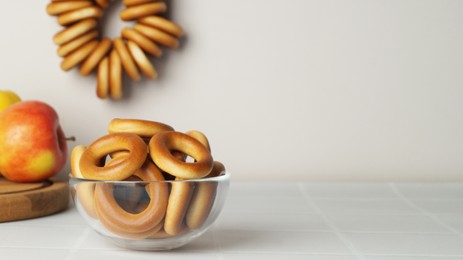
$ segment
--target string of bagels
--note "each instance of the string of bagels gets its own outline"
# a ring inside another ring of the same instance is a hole
[[[102,37],[98,27],[105,10],[113,0],[51,0],[46,9],[47,13],[52,16],[56,16],[58,24],[65,27],[53,36],[53,42],[58,46],[57,55],[63,58],[60,65],[62,70],[68,71],[75,67],[79,67],[79,71],[82,76],[87,76],[96,71],[97,76],[96,93],[98,98],[103,99],[110,98],[117,101],[123,97],[123,72],[132,80],[137,81],[141,79],[142,74],[147,78],[153,80],[159,76],[152,62],[152,58],[160,58],[163,54],[163,46],[175,50],[179,45],[179,39],[184,33],[181,26],[160,15],[168,10],[165,2],[150,0],[123,0],[124,9],[118,14],[123,21],[135,21],[134,26],[122,28],[120,36],[113,39]]]

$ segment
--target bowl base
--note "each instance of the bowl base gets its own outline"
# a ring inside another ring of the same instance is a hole
[[[175,249],[183,246],[189,243],[194,239],[202,235],[203,232],[196,234],[186,234],[182,236],[179,236],[167,238],[139,239],[141,240],[127,239],[117,237],[113,237],[101,234],[108,240],[117,246],[128,249],[142,251],[163,251]]]

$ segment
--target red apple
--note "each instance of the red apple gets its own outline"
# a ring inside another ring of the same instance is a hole
[[[67,157],[67,149],[66,138],[60,125],[58,115],[54,109],[49,105],[40,101],[21,101],[12,105],[0,113],[0,171],[8,180],[19,182],[32,182],[45,180],[57,174],[64,167]]]

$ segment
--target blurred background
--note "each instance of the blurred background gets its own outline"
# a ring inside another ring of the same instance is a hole
[[[250,0],[246,1],[184,0],[168,1],[168,16],[183,27],[186,33],[178,50],[166,50],[162,58],[154,61],[160,77],[154,81],[143,79],[137,83],[126,79],[124,83],[125,98],[121,101],[101,100],[96,97],[96,76],[81,77],[76,68],[68,72],[62,71],[52,38],[61,28],[55,18],[46,14],[47,0],[8,1],[0,10],[0,20],[2,43],[0,50],[0,88],[13,90],[24,99],[35,99],[47,102],[56,109],[66,134],[77,138],[76,143],[69,143],[69,149],[78,144],[88,144],[106,133],[107,125],[112,118],[134,118],[158,121],[169,124],[179,131],[202,130],[209,138],[214,158],[223,162],[232,174],[232,179],[242,181],[250,180],[369,181],[463,181],[463,1],[455,0],[322,0]],[[117,37],[123,27],[129,27],[133,23],[120,21],[118,13],[122,8],[121,1],[114,1],[103,18],[103,35]],[[66,178],[70,162],[60,175]]]

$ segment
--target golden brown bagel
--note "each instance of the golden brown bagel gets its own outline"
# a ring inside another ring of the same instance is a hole
[[[147,3],[154,2],[154,0],[123,0],[123,4],[126,6],[131,6],[143,4]]]
[[[87,214],[93,218],[97,218],[94,203],[94,191],[95,187],[94,183],[88,182],[79,182],[76,187],[77,199],[80,203],[79,203],[82,207],[87,213]],[[77,178],[84,178],[80,170],[79,163],[82,155],[86,148],[85,146],[81,145],[77,145],[72,149],[70,157],[71,171],[72,175]]]
[[[106,57],[99,63],[98,67],[97,80],[97,88],[96,92],[98,97],[101,99],[105,99],[108,97],[109,93],[109,59],[110,58]]]
[[[186,134],[196,139],[197,140],[206,147],[209,152],[211,152],[210,144],[209,143],[208,139],[205,135],[205,134],[200,131],[196,130],[189,130],[191,131],[187,131]]]
[[[188,209],[185,220],[187,226],[191,229],[196,229],[201,227],[204,223],[208,217],[214,203],[215,198],[217,190],[217,181],[204,181],[197,184]],[[215,160],[213,169],[210,174],[205,177],[215,177],[219,175],[226,170],[223,164]]]
[[[137,23],[138,24],[135,24],[133,28],[137,31],[143,34],[150,39],[160,44],[168,47],[172,49],[176,49],[179,45],[179,42],[177,38],[156,28],[141,24]]]
[[[99,43],[83,62],[80,68],[80,74],[84,76],[85,76],[91,73],[98,64],[106,55],[110,50],[112,45],[112,41],[108,38],[103,38]]]
[[[62,70],[67,71],[74,67],[84,60],[92,51],[98,44],[98,41],[94,40],[93,40],[89,42],[80,47],[76,50],[64,58],[62,62],[61,61],[61,66]]]
[[[78,183],[76,188],[77,196],[77,201],[78,199],[80,205],[85,212],[91,217],[96,219],[97,217],[95,209],[94,197],[95,187],[95,183],[82,181],[84,182],[82,182]]]
[[[150,199],[148,206],[141,213],[131,213],[121,208],[113,195],[113,188],[114,184],[106,183],[98,183],[95,190],[95,206],[98,217],[104,226],[114,233],[126,237],[139,238],[143,238],[158,231],[162,226],[161,224],[166,212],[168,192],[168,188],[166,183],[158,182],[153,182],[146,185],[146,190]],[[152,162],[148,161],[142,167],[133,174],[144,181],[165,180],[157,167]]]
[[[122,39],[123,38],[118,38],[114,39],[114,46],[120,57],[122,65],[126,72],[129,77],[134,80],[139,80],[141,76],[129,51],[125,43]]]
[[[148,2],[150,3],[140,4],[141,5],[130,6],[126,8],[120,12],[120,18],[125,21],[133,20],[137,19],[151,15],[161,13],[166,11],[167,7],[165,3],[163,2]]]
[[[88,6],[58,15],[58,23],[63,26],[71,24],[75,22],[83,20],[89,18],[97,18],[101,17],[103,13],[102,9],[96,6]]]
[[[201,143],[191,136],[179,132],[169,131],[161,132],[152,137],[149,143],[150,155],[153,160],[160,169],[174,176],[185,179],[201,178],[209,174],[213,166],[213,160],[210,152]],[[196,162],[183,162],[174,157],[171,152],[172,150],[179,151],[192,157]]]
[[[87,148],[83,145],[77,145],[72,149],[70,157],[70,162],[71,172],[72,176],[73,176],[77,178],[84,178],[80,170],[79,164],[81,156],[86,149]]]
[[[66,43],[74,39],[91,30],[97,26],[97,22],[96,19],[89,18],[81,21],[77,23],[65,28],[56,34],[53,38],[54,43],[58,45],[61,45]]]
[[[170,126],[166,124],[158,122],[146,120],[134,119],[129,119],[113,118],[108,125],[108,133],[131,133],[136,134],[143,138],[150,138],[160,132],[165,131],[173,131],[174,129]]]
[[[180,178],[176,178],[176,181],[171,183],[171,191],[168,202],[166,214],[164,222],[164,231],[168,234],[172,235],[176,235],[182,232],[186,228],[185,225],[184,218],[188,208],[194,188],[192,183],[185,182],[181,182]]]
[[[122,68],[121,61],[119,55],[115,49],[114,49],[110,52],[109,61],[109,93],[112,99],[118,100],[122,98],[123,93],[122,86]]]
[[[46,10],[49,15],[57,15],[85,7],[91,6],[94,4],[90,1],[65,1],[61,2],[53,2],[48,4]]]
[[[148,38],[141,33],[133,29],[128,28],[124,28],[121,33],[123,38],[130,40],[138,44],[143,50],[152,55],[156,57],[161,57],[162,55],[162,51],[160,47],[158,45]]]
[[[161,30],[177,37],[181,37],[183,34],[183,30],[180,25],[177,24],[169,20],[159,16],[148,16],[139,19],[138,22],[142,24],[157,28]]]
[[[128,49],[135,62],[140,70],[144,75],[150,79],[156,79],[157,77],[157,73],[153,65],[147,57],[141,48],[135,43],[131,41],[128,41],[127,44]]]
[[[88,179],[99,180],[123,180],[129,177],[144,164],[147,154],[147,147],[145,143],[138,135],[127,133],[116,133],[103,136],[91,143],[83,153],[79,163],[80,169],[84,177]],[[108,155],[113,152],[122,151],[128,151],[129,156],[120,162],[109,166],[104,166],[100,165],[102,160]]]
[[[98,31],[94,30],[92,30],[72,40],[67,43],[60,46],[59,47],[57,51],[58,55],[62,57],[65,57],[76,49],[80,47],[91,40],[95,39],[98,35]]]

